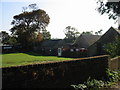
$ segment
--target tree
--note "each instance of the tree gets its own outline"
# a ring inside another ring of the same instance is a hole
[[[42,30],[43,39],[45,40],[48,39],[46,40],[51,39],[51,35],[49,31],[45,30]]]
[[[13,36],[10,36],[8,40],[8,44],[11,45],[18,45],[17,38]]]
[[[1,43],[6,44],[8,43],[8,40],[10,36],[9,35],[6,31],[1,31],[0,34],[1,39]]]
[[[114,41],[111,43],[106,44],[105,46],[105,50],[109,55],[110,53],[111,57],[119,56],[120,54],[120,37],[116,37]]]
[[[93,31],[85,31],[87,32],[82,32],[82,34],[91,35],[93,35]]]
[[[120,0],[119,2],[115,2],[114,0],[110,2],[109,0],[107,1],[109,2],[104,2],[104,0],[98,0],[97,2],[99,6],[98,6],[97,10],[101,15],[106,14],[108,14],[109,19],[113,19],[116,20],[117,19],[117,15],[118,17],[120,13]]]
[[[10,36],[6,31],[2,31],[0,32],[1,42],[2,44],[6,44],[13,45],[17,44],[17,40],[14,36]]]
[[[18,38],[18,42],[24,47],[26,48],[27,47],[34,45],[35,42],[37,37],[38,32],[42,31],[43,30],[48,26],[50,18],[49,17],[47,13],[43,10],[35,8],[36,6],[36,4],[33,4],[28,6],[30,8],[32,8],[32,10],[30,11],[26,10],[29,9],[26,7],[22,13],[14,16],[13,19],[14,17],[14,19],[11,24],[14,26],[9,30],[13,33],[11,34],[15,36]]]
[[[96,32],[94,33],[97,35],[101,35],[103,30],[102,29]]]
[[[36,38],[37,42],[41,42],[43,40],[43,36],[42,33],[39,32],[37,35],[37,40]]]
[[[66,35],[65,39],[67,39],[71,42],[73,42],[80,34],[76,28],[75,27],[67,26],[64,31],[65,35]]]

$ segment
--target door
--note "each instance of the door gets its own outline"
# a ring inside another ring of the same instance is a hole
[[[58,56],[62,56],[62,48],[58,48]]]

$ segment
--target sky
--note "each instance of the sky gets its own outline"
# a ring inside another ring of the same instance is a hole
[[[98,1],[96,0],[0,0],[0,30],[6,30],[8,33],[11,27],[12,27],[11,23],[13,19],[13,16],[18,14],[22,13],[22,7],[28,6],[30,4],[36,3],[39,8],[45,10],[47,14],[48,14],[50,18],[50,22],[47,28],[48,32],[49,30],[53,38],[61,38],[61,39],[65,37],[64,32],[64,31],[67,26],[71,26],[74,27],[81,33],[84,31],[91,31],[95,32],[101,30],[102,28],[103,32],[103,34],[112,26],[116,28],[118,27],[118,26],[117,22],[115,25],[115,21],[111,20],[109,20],[107,15],[100,15],[97,11],[96,9],[98,6],[96,2]]]

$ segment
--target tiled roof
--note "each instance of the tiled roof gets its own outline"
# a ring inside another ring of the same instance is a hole
[[[46,40],[42,42],[41,47],[47,47],[51,48],[55,46],[60,40]]]
[[[101,36],[99,35],[90,35],[82,34],[82,36],[81,34],[75,42],[74,45],[76,45],[80,47],[81,48],[82,47],[87,48],[88,47],[97,41]]]

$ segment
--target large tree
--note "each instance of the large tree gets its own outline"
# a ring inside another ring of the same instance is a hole
[[[108,14],[109,19],[113,19],[116,20],[118,15],[119,17],[120,15],[119,16],[120,13],[120,0],[115,1],[117,0],[108,0],[106,3],[105,0],[99,0],[97,1],[98,5],[98,9],[97,7],[98,12],[102,15],[104,14]]]
[[[16,37],[10,35],[5,31],[1,31],[0,33],[1,41],[0,41],[2,44],[6,44],[13,45],[17,44],[17,40]]]
[[[65,37],[66,35],[65,39],[66,39],[70,42],[74,42],[74,41],[80,34],[76,28],[71,26],[67,26],[64,31]]]
[[[18,39],[19,43],[24,47],[28,47],[33,45],[35,42],[37,37],[37,33],[38,35],[40,31],[45,30],[49,23],[50,19],[49,15],[43,10],[39,9],[36,8],[36,4],[32,4],[28,6],[30,8],[32,8],[32,10],[27,10],[27,7],[25,8],[24,6],[24,9],[22,13],[14,16],[13,19],[14,17],[14,19],[11,24],[14,26],[9,30],[13,33],[11,34],[15,35]]]
[[[8,33],[6,31],[2,31],[0,32],[1,42],[3,44],[7,44],[8,42],[9,37],[10,37]]]

